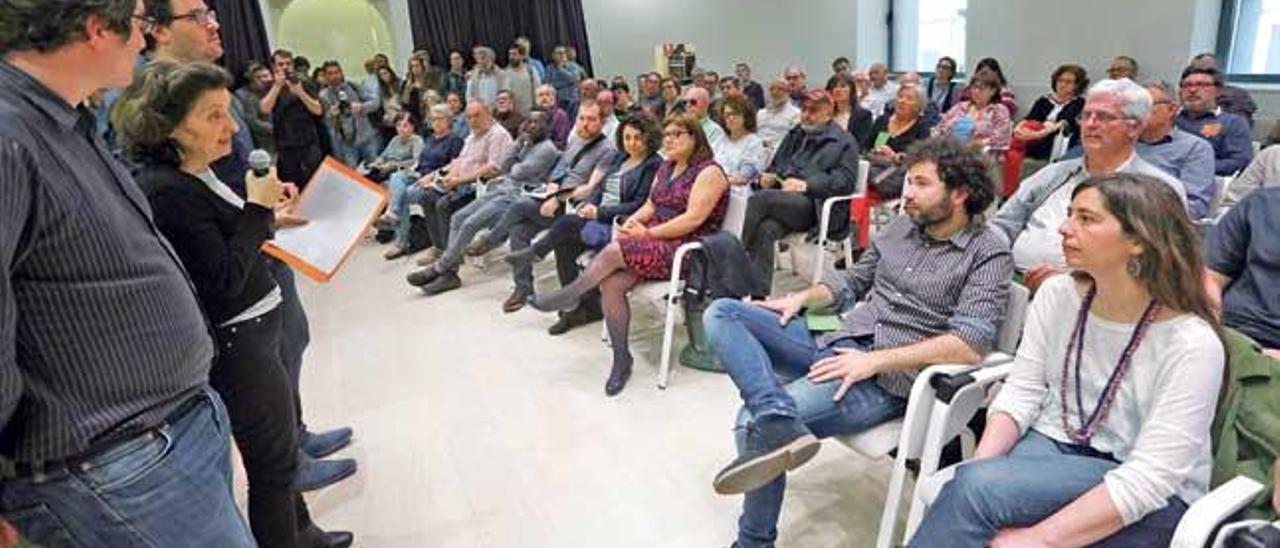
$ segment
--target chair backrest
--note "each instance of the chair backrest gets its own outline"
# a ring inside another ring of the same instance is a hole
[[[855,189],[855,194],[866,194],[869,178],[869,171],[871,166],[869,161],[865,159],[860,159],[858,163],[858,171]]]
[[[1214,195],[1207,212],[1207,218],[1215,218],[1224,201],[1227,189],[1235,177],[1233,176],[1216,176],[1214,179]]]
[[[1015,355],[1022,332],[1030,299],[1030,291],[1022,285],[1017,283],[1011,283],[1011,287],[1006,308],[1005,318],[997,334],[996,350],[1011,355]]]
[[[743,187],[731,187],[729,190],[729,201],[725,216],[722,222],[721,229],[730,233],[740,238],[742,234],[748,202],[750,195],[749,190]]]

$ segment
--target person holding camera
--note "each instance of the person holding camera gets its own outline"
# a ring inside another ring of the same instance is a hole
[[[379,98],[346,81],[341,64],[331,60],[322,65],[327,85],[319,93],[319,98],[324,107],[324,119],[329,132],[334,155],[353,170],[365,162],[373,162],[379,155],[380,144],[377,131],[366,114],[379,110],[380,102]]]
[[[291,489],[298,464],[297,416],[289,379],[281,357],[282,293],[260,248],[273,235],[275,211],[292,207],[297,189],[280,182],[275,171],[246,176],[246,196],[241,198],[215,175],[209,164],[231,153],[231,136],[239,129],[230,112],[229,74],[215,65],[201,62],[183,65],[160,60],[147,65],[124,92],[111,117],[126,155],[143,167],[137,181],[151,205],[156,225],[172,246],[184,266],[210,324],[218,351],[210,372],[210,383],[227,404],[233,438],[240,450],[249,485],[248,519],[256,541],[262,546],[349,546],[353,538],[350,533],[326,533],[311,523],[303,498]]]
[[[295,72],[294,57],[290,51],[281,49],[272,53],[272,64],[274,71],[274,79],[271,87],[259,104],[260,112],[265,116],[271,116],[277,152],[277,165],[280,178],[304,186],[325,158],[321,146],[321,139],[315,119],[323,113],[323,105],[316,98],[318,93],[314,83],[301,77]]]

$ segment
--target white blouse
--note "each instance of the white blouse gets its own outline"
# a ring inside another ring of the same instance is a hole
[[[754,133],[748,133],[736,141],[726,136],[716,150],[716,161],[725,171],[727,175],[740,175],[751,179],[764,172],[767,153],[762,138]]]
[[[1188,504],[1206,494],[1211,472],[1210,428],[1214,417],[1226,356],[1221,342],[1207,321],[1186,314],[1153,323],[1135,352],[1111,410],[1090,441],[1092,448],[1112,454],[1121,464],[1107,473],[1103,481],[1126,526],[1161,508],[1175,495]],[[1072,276],[1062,274],[1043,282],[1028,310],[1027,321],[1011,373],[988,412],[1011,415],[1023,433],[1029,428],[1063,443],[1074,443],[1062,427],[1062,364],[1083,299]],[[1136,326],[1111,322],[1089,314],[1082,358],[1083,399],[1086,417],[1098,403],[1110,375]],[[1074,378],[1068,389],[1069,427],[1081,428],[1076,402]]]

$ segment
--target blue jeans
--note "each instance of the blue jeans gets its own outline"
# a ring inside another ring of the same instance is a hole
[[[840,382],[833,381],[816,384],[805,378],[812,364],[835,353],[834,347],[821,348],[816,345],[803,319],[794,319],[785,326],[779,325],[777,313],[736,299],[718,299],[704,313],[703,320],[709,344],[738,388],[745,403],[737,418],[735,433],[738,452],[745,450],[745,429],[755,417],[773,415],[798,418],[819,438],[857,433],[903,415],[907,401],[884,390],[872,378],[856,383],[839,402],[832,400]],[[786,480],[784,474],[768,484],[746,494],[739,524],[738,544],[743,548],[773,545],[777,536],[776,526],[784,497]],[[864,348],[852,338],[836,343],[841,347]]]
[[[8,480],[0,485],[0,512],[30,540],[51,548],[68,546],[211,547],[250,547],[255,545],[247,525],[237,510],[232,493],[232,475],[229,457],[229,420],[220,398],[207,388],[186,403],[165,426],[127,440],[80,465],[30,477]]]
[[[421,201],[425,195],[426,189],[416,183],[419,177],[415,172],[397,171],[388,180],[388,185],[390,190],[389,211],[396,219],[394,225],[395,243],[402,248],[409,248],[410,205]]]
[[[485,238],[492,243],[499,244],[507,239],[508,231],[501,221],[512,204],[520,198],[519,191],[511,189],[502,189],[489,191],[455,212],[449,220],[449,241],[435,268],[441,272],[454,272],[461,266],[465,249],[475,238],[479,232],[487,228],[492,230]]]
[[[331,132],[333,139],[333,154],[353,170],[363,162],[373,162],[380,154],[381,150],[377,137],[371,137],[362,142],[348,143],[343,141],[335,132]]]
[[[957,468],[955,478],[945,486],[909,544],[914,547],[955,546],[985,546],[1002,528],[1030,526],[1046,518],[1102,482],[1106,473],[1120,464],[1116,461],[1086,447],[1061,443],[1030,429],[1007,456],[962,464]],[[1168,546],[1178,523],[1187,508],[1187,504],[1174,496],[1165,507],[1112,535],[1094,546],[1131,547]]]

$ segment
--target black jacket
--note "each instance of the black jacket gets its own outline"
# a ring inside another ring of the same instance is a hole
[[[597,221],[604,223],[611,223],[615,217],[630,215],[639,209],[647,200],[655,174],[663,160],[655,153],[651,153],[642,163],[624,174],[621,179],[620,200],[617,205],[600,207],[597,213]],[[616,151],[601,166],[606,173],[616,171],[628,157],[626,152]],[[602,202],[604,187],[602,182],[592,196],[590,202],[598,206]]]
[[[178,254],[194,285],[198,296],[213,325],[219,325],[235,317],[269,294],[277,286],[260,249],[262,243],[272,237],[274,217],[272,210],[256,204],[246,203],[243,210],[236,208],[209,189],[203,181],[172,166],[152,165],[143,168],[137,179],[151,205],[156,225]]]
[[[873,140],[872,131],[874,123],[874,115],[868,110],[855,103],[853,106],[847,128],[845,128],[854,139],[860,146],[864,143]]]
[[[834,122],[815,135],[809,135],[800,124],[791,129],[780,144],[767,171],[776,174],[780,181],[792,176],[804,180],[809,184],[805,194],[813,200],[816,228],[821,220],[822,204],[827,198],[851,194],[855,190],[858,172],[859,148],[857,141]],[[838,239],[845,235],[849,225],[849,202],[842,202],[833,208],[832,221],[827,234],[831,239]]]

